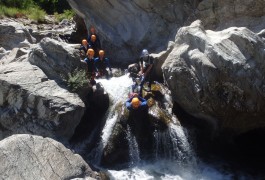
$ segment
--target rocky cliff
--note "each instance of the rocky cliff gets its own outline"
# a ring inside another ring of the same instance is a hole
[[[242,1],[226,0],[182,0],[178,1],[168,0],[164,1],[158,0],[151,0],[141,1],[139,0],[127,1],[107,0],[109,1],[100,0],[96,1],[90,0],[68,0],[73,9],[84,18],[87,26],[94,25],[97,29],[102,40],[103,47],[111,58],[113,62],[126,63],[134,61],[138,58],[142,49],[146,48],[153,52],[158,53],[162,50],[166,50],[167,45],[169,40],[173,40],[178,29],[184,25],[188,25],[196,19],[200,19],[207,29],[216,30],[220,30],[228,28],[232,26],[246,27],[257,33],[264,29],[265,8],[265,2],[262,0],[246,0]]]
[[[3,49],[0,68],[0,140],[10,135],[20,133],[25,133],[34,134],[56,138],[65,139],[71,138],[85,111],[85,105],[78,95],[69,91],[64,84],[62,77],[66,78],[68,73],[72,72],[77,68],[81,69],[85,68],[80,61],[79,55],[78,51],[68,44],[47,38],[43,39],[39,44],[34,44],[34,39],[30,34],[28,29],[24,26],[16,22],[8,22],[4,21],[0,23],[0,30],[2,34],[0,40],[0,44]]]
[[[169,39],[173,38],[177,30],[185,21],[189,16],[189,15],[195,8],[197,1],[193,0],[184,1],[184,0],[179,1],[165,0],[167,1],[152,0],[142,1],[138,0],[134,1],[122,1],[112,0],[108,1],[100,0],[96,1],[90,0],[68,0],[73,9],[77,11],[77,13],[83,17],[87,26],[94,25],[98,31],[104,48],[109,56],[111,57],[113,62],[126,64],[135,60],[139,56],[142,49],[147,48],[154,52],[158,52],[166,48]]]

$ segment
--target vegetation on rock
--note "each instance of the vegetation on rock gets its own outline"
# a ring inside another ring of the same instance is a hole
[[[73,17],[75,13],[71,9],[67,1],[63,0],[22,0],[24,1],[18,0],[0,0],[0,17],[4,17],[4,16],[17,18],[26,17],[33,20],[40,22],[43,22],[45,18],[45,15],[49,14],[53,14],[55,15],[57,20],[60,21],[63,19],[69,19]]]
[[[81,70],[76,69],[73,73],[68,73],[68,77],[66,81],[67,85],[70,89],[72,92],[76,92],[81,88],[87,85],[88,83],[86,72],[87,71]]]

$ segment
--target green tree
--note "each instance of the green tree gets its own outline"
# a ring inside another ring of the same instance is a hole
[[[49,14],[54,14],[55,12],[59,13],[63,13],[65,11],[63,10],[71,9],[71,8],[67,1],[65,0],[34,0],[35,3],[43,9]]]
[[[0,0],[0,4],[4,5],[8,7],[14,7],[20,9],[26,9],[33,6],[34,4],[33,0]]]

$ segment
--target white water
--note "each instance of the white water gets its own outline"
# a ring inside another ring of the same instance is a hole
[[[127,139],[129,143],[129,154],[131,162],[131,165],[134,165],[139,163],[140,161],[139,149],[138,144],[136,140],[136,138],[131,132],[130,126],[128,124],[127,126]]]
[[[156,140],[155,145],[156,159],[149,162],[144,162],[140,159],[138,145],[134,136],[132,135],[129,127],[127,127],[127,138],[129,142],[129,153],[131,160],[131,164],[130,168],[119,170],[106,170],[111,179],[116,180],[157,180],[155,179],[168,180],[220,180],[233,179],[233,175],[230,173],[226,173],[222,172],[216,167],[202,163],[196,157],[182,127],[177,125],[171,124],[168,131],[162,132],[155,131],[154,136]],[[95,155],[99,157],[95,159],[100,159],[102,152],[102,150],[106,145],[117,120],[118,112],[113,112],[115,105],[120,102],[124,103],[128,96],[129,87],[132,85],[132,80],[126,75],[118,78],[112,78],[109,80],[102,79],[96,81],[101,83],[106,91],[108,92],[112,101],[112,108],[111,106],[107,118],[106,123],[103,129],[100,142],[97,148],[95,148]],[[244,176],[237,176],[238,179],[245,179]],[[176,118],[172,121],[175,122]]]

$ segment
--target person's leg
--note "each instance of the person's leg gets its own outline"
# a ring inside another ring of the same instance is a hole
[[[142,98],[142,94],[143,86],[145,82],[145,77],[142,77],[142,79],[140,85],[139,96],[141,96]]]

